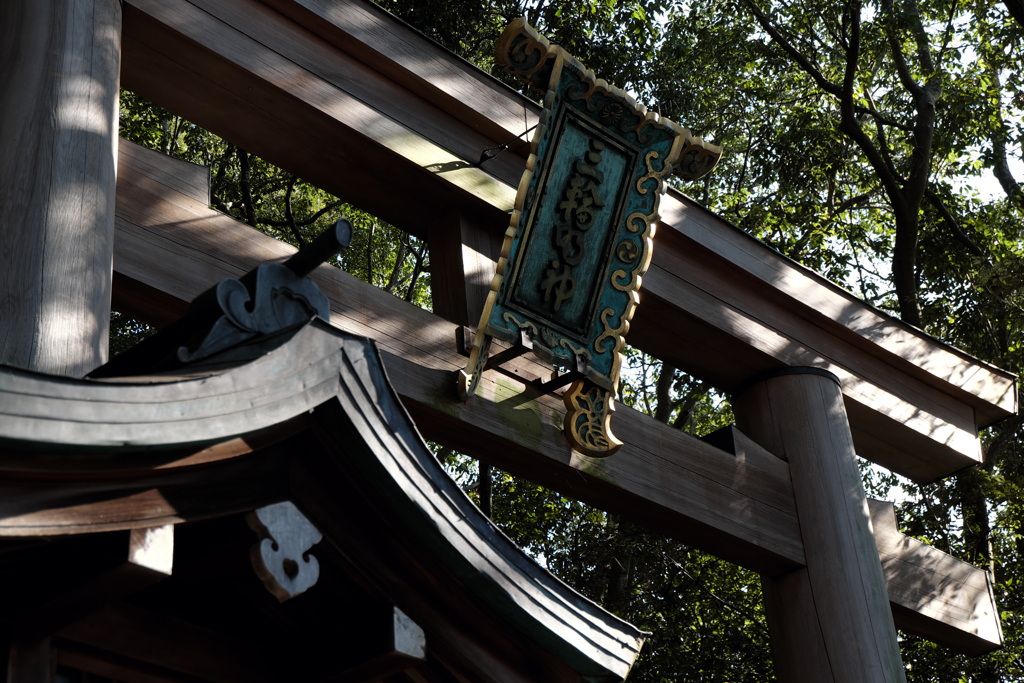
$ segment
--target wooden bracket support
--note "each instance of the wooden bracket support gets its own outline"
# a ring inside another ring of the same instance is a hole
[[[513,346],[488,358],[484,370],[493,369],[503,365],[533,350],[533,346],[532,342],[526,334],[521,331],[519,337]]]
[[[247,523],[259,536],[260,542],[252,547],[250,555],[254,570],[269,591],[282,602],[301,594],[317,583],[319,576],[319,560],[308,551],[322,540],[322,534],[291,501],[284,501],[257,509],[245,516]]]
[[[575,367],[561,372],[556,366],[549,379],[545,381],[542,377],[521,370],[506,368],[507,364],[533,350],[532,340],[522,331],[520,337],[514,345],[489,357],[483,370],[495,370],[516,378],[535,387],[542,393],[553,393],[577,380],[586,378],[587,362],[585,357],[577,356],[575,360]],[[456,327],[456,346],[461,355],[468,357],[472,349],[475,333],[473,328],[466,326]]]
[[[576,356],[575,361],[575,367],[561,373],[557,367],[553,370],[550,381],[544,382],[535,382],[536,386],[541,392],[546,393],[553,392],[574,382],[585,378],[587,370],[587,362],[585,357],[581,356]]]
[[[376,680],[401,673],[426,661],[426,636],[422,628],[394,605],[376,605],[368,610],[357,655],[352,647],[346,648],[346,652],[352,651],[355,657],[345,661],[359,661],[354,666],[320,683],[359,683],[363,681]]]

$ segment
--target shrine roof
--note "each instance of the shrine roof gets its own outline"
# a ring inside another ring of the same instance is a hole
[[[519,550],[468,498],[448,476],[423,441],[387,379],[374,343],[315,321],[286,339],[263,339],[162,375],[79,381],[0,366],[0,465],[7,492],[0,504],[0,536],[54,537],[209,520],[283,500],[293,500],[334,546],[432,635],[443,641],[477,630],[545,651],[554,664],[600,680],[623,680],[639,650],[644,634],[577,593]],[[506,666],[514,666],[515,658],[503,657]]]

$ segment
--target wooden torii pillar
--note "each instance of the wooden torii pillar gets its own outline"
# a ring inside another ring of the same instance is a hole
[[[781,681],[818,681],[824,683],[894,683],[906,680],[893,621],[889,613],[886,588],[839,381],[834,374],[818,368],[791,367],[760,378],[736,395],[734,406],[740,428],[766,449],[789,462],[793,491],[806,558],[806,566],[778,578],[762,577],[762,583],[777,672]]]
[[[107,360],[112,277],[122,6],[119,0],[5,0],[0,6],[0,137],[5,143],[0,168],[0,362],[55,375],[81,377]],[[22,680],[48,680],[55,668],[49,635],[11,643],[11,666],[29,677]]]
[[[6,0],[0,4],[0,138],[5,142],[0,164],[0,362],[54,374],[80,377],[106,361],[111,292],[122,4],[117,0],[54,0],[41,3],[28,0]]]

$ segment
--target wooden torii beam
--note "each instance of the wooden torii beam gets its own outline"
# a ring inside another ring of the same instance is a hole
[[[781,576],[806,563],[788,465],[732,427],[708,442],[685,434],[625,407],[615,417],[625,445],[613,458],[595,459],[573,454],[561,436],[561,402],[558,396],[539,394],[524,378],[538,373],[538,366],[522,359],[506,374],[485,374],[480,396],[467,404],[456,399],[452,377],[465,361],[454,346],[455,325],[331,267],[323,266],[312,277],[330,300],[334,326],[376,339],[390,378],[425,435],[727,559],[770,576]],[[187,303],[214,281],[243,274],[259,263],[287,258],[294,249],[209,208],[208,170],[122,141],[120,149],[115,254],[115,308],[162,325],[181,316]],[[1002,643],[997,614],[986,572],[899,534],[888,506],[874,503],[875,535],[896,626],[972,655],[988,651]]]
[[[425,236],[434,220],[457,210],[463,216],[451,243],[461,243],[477,232],[480,245],[504,231],[525,160],[517,146],[480,165],[481,151],[519,139],[537,118],[536,105],[448,53],[371,4],[353,0],[131,0],[125,5],[123,85],[412,233]],[[1017,411],[1015,376],[971,358],[860,302],[852,295],[761,244],[677,192],[670,192],[662,203],[657,245],[629,342],[730,392],[755,375],[796,364],[827,368],[840,379],[858,454],[920,482],[933,481],[981,461],[977,430]],[[463,271],[432,275],[454,278],[459,288]]]

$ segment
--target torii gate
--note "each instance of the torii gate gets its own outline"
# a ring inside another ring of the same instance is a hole
[[[0,193],[5,207],[0,234],[7,278],[57,283],[60,295],[23,291],[14,301],[27,322],[15,322],[10,296],[4,304],[4,362],[78,377],[102,362],[109,264],[113,252],[113,306],[159,324],[178,317],[184,304],[210,285],[292,250],[209,209],[203,171],[122,143],[117,176],[116,232],[113,227],[113,115],[118,70],[123,85],[396,225],[429,240],[436,314],[415,309],[336,270],[320,268],[315,277],[331,302],[334,325],[377,339],[392,381],[427,436],[762,573],[779,676],[786,680],[902,680],[886,596],[897,626],[968,653],[982,653],[1002,644],[997,613],[985,573],[897,533],[890,506],[872,503],[870,525],[852,458],[854,452],[920,482],[932,481],[981,461],[977,430],[1017,411],[1015,379],[871,308],[832,284],[772,251],[674,191],[665,196],[655,252],[629,342],[735,395],[740,425],[710,442],[692,438],[624,408],[616,416],[623,449],[607,460],[574,454],[560,437],[562,402],[529,384],[539,367],[521,358],[503,375],[483,377],[476,400],[462,405],[449,393],[453,372],[465,364],[455,345],[456,328],[476,321],[525,160],[516,146],[481,164],[481,151],[514,141],[537,120],[537,106],[434,45],[374,6],[353,0],[126,0],[123,18],[115,0],[71,0],[49,4],[50,15],[7,3],[0,27],[14,65],[2,81],[0,131],[12,146],[0,170]],[[9,340],[40,338],[57,299],[86,316],[58,343],[22,349]],[[66,122],[54,137],[64,160],[45,154],[30,121],[45,109],[91,117]],[[83,241],[69,234],[83,216],[47,203],[61,188],[75,188],[95,210]],[[34,53],[56,58],[58,71],[80,75],[53,92]],[[38,243],[59,253],[30,263],[23,221],[41,224]],[[15,181],[26,167],[38,173],[28,192]],[[44,178],[52,166],[66,175],[66,186]],[[76,284],[72,293],[59,279],[66,274]],[[11,97],[13,87],[39,98]]]

